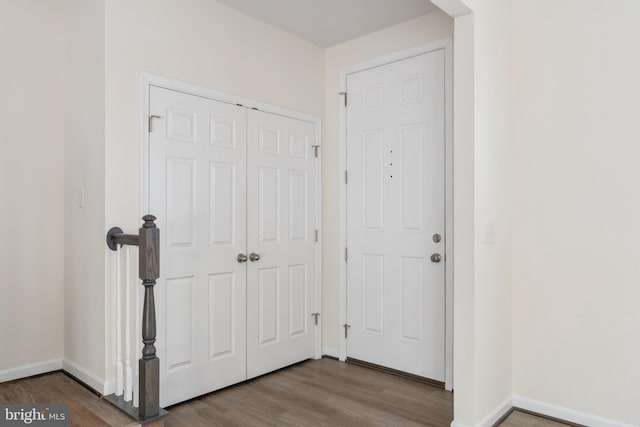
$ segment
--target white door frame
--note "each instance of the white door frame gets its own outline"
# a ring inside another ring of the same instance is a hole
[[[311,123],[315,126],[316,144],[322,146],[321,132],[322,123],[320,118],[312,115],[261,102],[178,80],[161,76],[146,72],[141,72],[139,80],[140,90],[139,112],[140,134],[140,164],[141,168],[140,193],[141,197],[140,212],[140,217],[147,214],[150,204],[149,183],[149,152],[150,136],[148,130],[148,119],[150,112],[149,100],[151,87],[154,86],[181,92],[235,105],[239,105],[278,115]],[[322,150],[320,150],[315,176],[316,196],[316,220],[315,227],[318,231],[318,241],[315,248],[316,274],[316,306],[313,312],[322,313],[322,179]],[[315,358],[321,358],[322,322],[319,322],[315,330]]]
[[[394,62],[438,50],[444,50],[445,58],[445,222],[445,371],[445,390],[452,390],[453,386],[453,239],[453,109],[453,62],[452,41],[450,37],[388,55],[350,67],[342,71],[340,77],[340,92],[347,92],[346,82],[348,75]],[[340,340],[339,345],[339,360],[346,361],[346,350],[347,344],[342,327],[346,322],[347,316],[347,285],[346,264],[341,250],[340,255],[340,311],[338,328]],[[347,169],[347,150],[346,109],[343,104],[340,109],[340,172]],[[347,202],[346,185],[340,184],[340,248],[347,247],[346,225],[347,211]]]

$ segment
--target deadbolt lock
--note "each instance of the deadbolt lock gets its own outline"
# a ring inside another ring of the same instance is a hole
[[[442,240],[440,239],[442,239],[440,234],[437,233],[432,236],[433,242],[438,243]]]
[[[434,254],[432,254],[430,258],[432,262],[437,263],[441,262],[442,258],[440,254],[436,253]]]

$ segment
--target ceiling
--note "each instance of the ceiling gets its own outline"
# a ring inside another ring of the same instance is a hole
[[[219,2],[262,21],[307,40],[321,47],[328,47],[405,21],[438,10],[429,0],[218,0]]]

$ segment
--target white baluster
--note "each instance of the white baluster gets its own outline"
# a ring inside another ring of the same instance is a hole
[[[135,293],[135,322],[134,322],[136,326],[134,335],[136,344],[136,355],[141,354],[141,340],[139,336],[141,332],[141,327],[140,323],[141,319],[141,302],[140,298],[141,286],[136,286]],[[134,385],[133,406],[137,408],[139,404],[139,367],[138,363],[135,363],[134,376]]]
[[[124,401],[131,401],[133,392],[132,387],[131,349],[131,316],[130,309],[131,311],[130,302],[131,297],[130,274],[130,255],[129,246],[127,246],[125,251],[126,263],[125,272],[126,270],[125,282],[126,286],[125,287],[126,312],[125,316],[125,364]]]
[[[121,346],[122,337],[121,336],[122,327],[121,310],[121,255],[120,246],[117,246],[116,253],[117,260],[116,263],[116,303],[115,301],[116,309],[116,386],[115,395],[120,397],[123,393],[123,368]]]

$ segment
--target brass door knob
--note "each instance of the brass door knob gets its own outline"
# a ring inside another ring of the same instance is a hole
[[[440,254],[436,253],[434,254],[432,254],[430,258],[432,262],[437,263],[441,262],[442,258]]]
[[[238,263],[243,263],[247,261],[247,255],[241,253],[237,255],[237,259],[236,257]]]
[[[249,255],[249,259],[251,262],[255,262],[260,260],[260,255],[256,253],[252,253]]]

